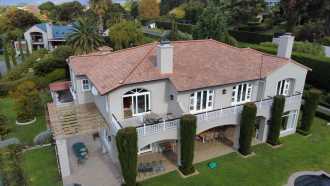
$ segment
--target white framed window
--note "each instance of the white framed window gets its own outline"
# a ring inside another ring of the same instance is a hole
[[[277,90],[276,94],[278,95],[282,95],[287,96],[289,95],[290,85],[290,80],[288,79],[284,79],[286,80],[282,80],[278,82],[277,86]]]
[[[294,111],[290,111],[283,113],[282,118],[281,128],[281,132],[283,132],[294,129],[296,121],[297,121],[297,112],[295,109]]]
[[[189,109],[191,113],[201,112],[205,111],[212,110],[213,106],[214,98],[214,90],[199,90],[201,91],[197,91],[191,94],[190,95],[190,104]]]
[[[150,112],[150,92],[144,89],[138,88],[136,88],[124,94],[123,99],[124,118],[141,115]]]
[[[250,83],[243,83],[241,84],[240,84],[233,86],[232,95],[232,105],[235,105],[245,103],[251,101],[252,95],[252,84]]]
[[[150,144],[146,145],[146,146],[139,149],[138,152],[139,155],[143,153],[150,152],[152,151],[152,146],[153,145]]]
[[[90,91],[91,89],[91,85],[89,80],[87,79],[83,79],[82,82],[82,90],[85,91]]]

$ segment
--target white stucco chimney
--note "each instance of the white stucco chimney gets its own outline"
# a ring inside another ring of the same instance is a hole
[[[160,69],[161,73],[172,73],[173,71],[173,47],[170,43],[169,41],[161,41],[161,42],[157,47],[157,55],[156,64],[159,69]]]
[[[46,23],[47,38],[49,39],[53,39],[53,32],[52,27],[52,23]]]
[[[291,58],[292,51],[294,43],[294,35],[293,37],[291,33],[285,33],[285,34],[279,37],[279,41],[278,45],[277,56],[289,59]]]

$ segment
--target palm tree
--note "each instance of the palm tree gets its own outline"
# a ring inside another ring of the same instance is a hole
[[[79,18],[73,26],[73,32],[68,36],[67,41],[68,45],[70,45],[73,49],[75,54],[84,54],[95,51],[95,50],[103,44],[103,38],[98,34],[97,29],[95,23],[88,19],[84,18]]]
[[[103,33],[104,29],[104,23],[103,18],[105,15],[109,10],[112,3],[112,1],[110,0],[91,0],[89,1],[90,7],[95,14],[99,17],[99,32],[102,33]]]

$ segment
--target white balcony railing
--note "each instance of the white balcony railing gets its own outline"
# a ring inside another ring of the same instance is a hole
[[[238,118],[241,113],[243,108],[243,104],[239,105],[213,110],[206,112],[195,114],[197,118],[197,126],[207,124],[211,122],[227,121],[231,121],[230,119],[234,120]],[[161,122],[155,124],[149,125],[144,124],[137,127],[137,134],[141,137],[149,135],[159,134],[166,131],[171,130],[176,130],[179,128],[180,118],[174,118],[176,119],[165,120]],[[262,114],[262,112],[269,112],[271,108],[273,102],[273,98],[271,96],[270,98],[263,100],[255,102],[257,107],[258,113]],[[298,94],[291,96],[286,97],[285,108],[289,109],[291,108],[295,108],[298,106],[300,106],[302,95],[303,94],[299,93]],[[115,131],[116,132],[123,127],[113,114],[112,124]]]

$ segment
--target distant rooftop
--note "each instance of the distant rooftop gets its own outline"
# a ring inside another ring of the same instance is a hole
[[[71,25],[61,25],[51,24],[53,36],[54,39],[63,39],[69,34],[73,31],[73,26]],[[36,26],[42,30],[46,32],[47,32],[47,29],[46,24],[49,24],[47,23],[42,23],[34,25]]]

